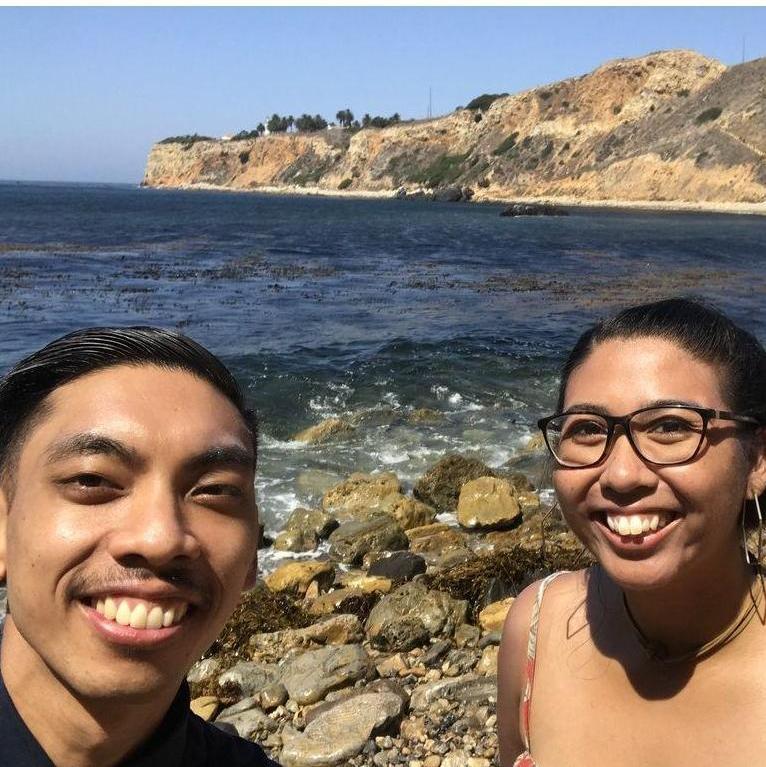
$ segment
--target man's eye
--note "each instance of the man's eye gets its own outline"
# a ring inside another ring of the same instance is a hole
[[[121,493],[121,489],[118,485],[101,475],[90,473],[81,473],[59,481],[58,484],[62,487],[63,493],[74,501],[80,503],[99,503],[111,501]]]
[[[80,474],[70,479],[69,483],[79,487],[91,489],[111,487],[112,485],[100,475],[92,474]]]
[[[195,489],[193,493],[194,496],[215,496],[240,498],[243,494],[242,490],[238,487],[233,485],[220,483],[201,486]]]

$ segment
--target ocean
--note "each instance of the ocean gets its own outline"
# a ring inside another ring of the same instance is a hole
[[[234,371],[260,415],[262,442],[257,494],[268,533],[277,531],[293,507],[317,504],[325,487],[355,471],[395,471],[407,488],[435,461],[452,451],[471,454],[496,467],[517,454],[535,431],[534,422],[553,407],[561,358],[587,324],[629,303],[680,294],[701,296],[712,301],[766,342],[766,218],[730,215],[571,210],[569,217],[502,218],[502,206],[141,189],[127,185],[36,184],[0,182],[0,369],[5,370],[18,359],[67,331],[90,325],[157,325],[185,332],[219,354]],[[344,417],[356,426],[349,434],[324,444],[307,445],[290,440],[297,431],[329,417]],[[436,411],[425,421],[411,417],[421,407]]]

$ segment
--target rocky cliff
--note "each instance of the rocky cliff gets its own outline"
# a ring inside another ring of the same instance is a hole
[[[338,129],[306,134],[272,135],[251,140],[156,144],[150,151],[143,184],[154,187],[216,186],[233,189],[294,188],[355,192],[387,192],[451,186],[471,187],[476,199],[547,198],[560,199],[731,203],[766,202],[766,58],[731,67],[689,51],[671,51],[607,63],[590,74],[496,99],[485,109],[459,109],[447,116],[352,132]]]

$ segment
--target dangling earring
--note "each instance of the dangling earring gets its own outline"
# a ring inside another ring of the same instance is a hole
[[[760,566],[762,560],[763,548],[763,535],[764,531],[763,526],[763,518],[760,506],[759,497],[757,493],[754,493],[754,500],[758,521],[758,532],[757,555],[756,565]]]
[[[746,527],[745,521],[746,515],[746,496],[742,503],[741,524],[743,545],[745,558],[746,563],[750,565],[752,562],[750,552],[748,547]]]

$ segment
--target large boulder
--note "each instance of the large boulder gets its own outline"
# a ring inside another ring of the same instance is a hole
[[[512,528],[522,522],[522,515],[514,488],[508,480],[486,476],[470,481],[462,485],[457,508],[458,523],[464,528],[470,530],[491,530]]]
[[[290,592],[303,596],[311,584],[317,582],[320,591],[325,590],[333,583],[335,575],[334,566],[329,562],[305,561],[295,561],[283,564],[272,573],[266,576],[264,580],[269,590],[277,592]]]
[[[232,725],[240,738],[250,740],[253,736],[276,731],[278,725],[270,716],[262,711],[254,698],[248,698],[222,711],[216,720],[216,724],[225,723]]]
[[[250,652],[259,657],[277,660],[285,656],[287,651],[294,648],[313,649],[327,645],[339,645],[359,642],[363,637],[362,625],[356,615],[342,614],[328,617],[302,629],[290,629],[268,633],[260,633],[252,635],[249,641]]]
[[[466,621],[468,602],[453,599],[444,592],[428,590],[423,584],[413,582],[404,585],[382,598],[372,610],[365,625],[366,634],[375,647],[392,651],[407,650],[426,643],[433,637],[449,637],[453,635],[456,627]]]
[[[338,525],[338,521],[326,512],[320,509],[297,508],[291,514],[283,530],[276,538],[273,545],[276,550],[283,550],[301,552],[315,549],[320,540],[327,538]]]
[[[416,711],[428,711],[431,705],[437,700],[443,698],[451,702],[472,703],[485,703],[490,700],[497,700],[497,677],[479,676],[472,674],[467,674],[463,676],[443,679],[419,685],[413,692],[411,699],[411,708]]]
[[[408,539],[400,525],[389,515],[383,512],[379,512],[366,519],[351,521],[344,523],[329,536],[330,556],[336,560],[348,564],[358,564],[367,553],[373,551],[390,551],[406,549],[409,543]]]
[[[368,575],[384,577],[394,581],[409,581],[417,575],[426,572],[426,564],[424,558],[409,551],[384,552],[374,560],[368,570]]]
[[[411,551],[419,554],[442,553],[448,550],[458,548],[466,548],[466,538],[459,530],[442,523],[436,523],[425,526],[411,529],[406,532],[409,540],[409,547]]]
[[[374,735],[388,728],[401,717],[403,706],[401,697],[392,692],[383,691],[365,693],[337,703],[317,715],[306,727],[302,733],[287,725],[282,734],[283,747],[279,761],[286,767],[330,767],[347,764],[349,759],[360,753]]]
[[[414,528],[430,524],[434,522],[437,513],[435,509],[416,499],[399,494],[388,498],[382,508],[387,513],[394,517],[405,531]]]
[[[481,627],[485,632],[492,632],[502,629],[506,617],[510,608],[514,601],[514,597],[507,597],[505,599],[489,604],[479,613],[478,620]]]
[[[282,672],[281,681],[294,701],[301,705],[307,705],[322,700],[328,692],[354,683],[371,675],[373,669],[370,658],[362,646],[357,643],[348,645],[330,646],[303,653],[288,663]]]
[[[220,687],[232,683],[238,686],[243,696],[250,697],[279,680],[279,669],[274,665],[248,661],[241,661],[219,676],[218,683]]]
[[[468,458],[454,453],[442,459],[425,473],[418,481],[413,490],[413,495],[419,500],[433,507],[439,512],[455,512],[461,488],[465,483],[483,476],[497,476],[496,472],[477,459]]]
[[[334,513],[346,509],[352,508],[379,509],[384,499],[393,494],[397,495],[401,493],[401,484],[394,473],[370,474],[354,473],[346,480],[329,489],[325,494],[322,501],[322,506],[327,512]]]
[[[329,418],[302,431],[293,436],[293,440],[310,444],[315,444],[327,441],[340,435],[347,434],[353,430],[353,426],[347,422],[339,418]]]
[[[226,723],[232,725],[241,738],[250,739],[254,736],[274,732],[278,727],[278,723],[260,709],[252,699],[247,699],[248,708],[239,707],[238,710],[232,710],[236,707],[222,711],[216,720],[216,724]]]

